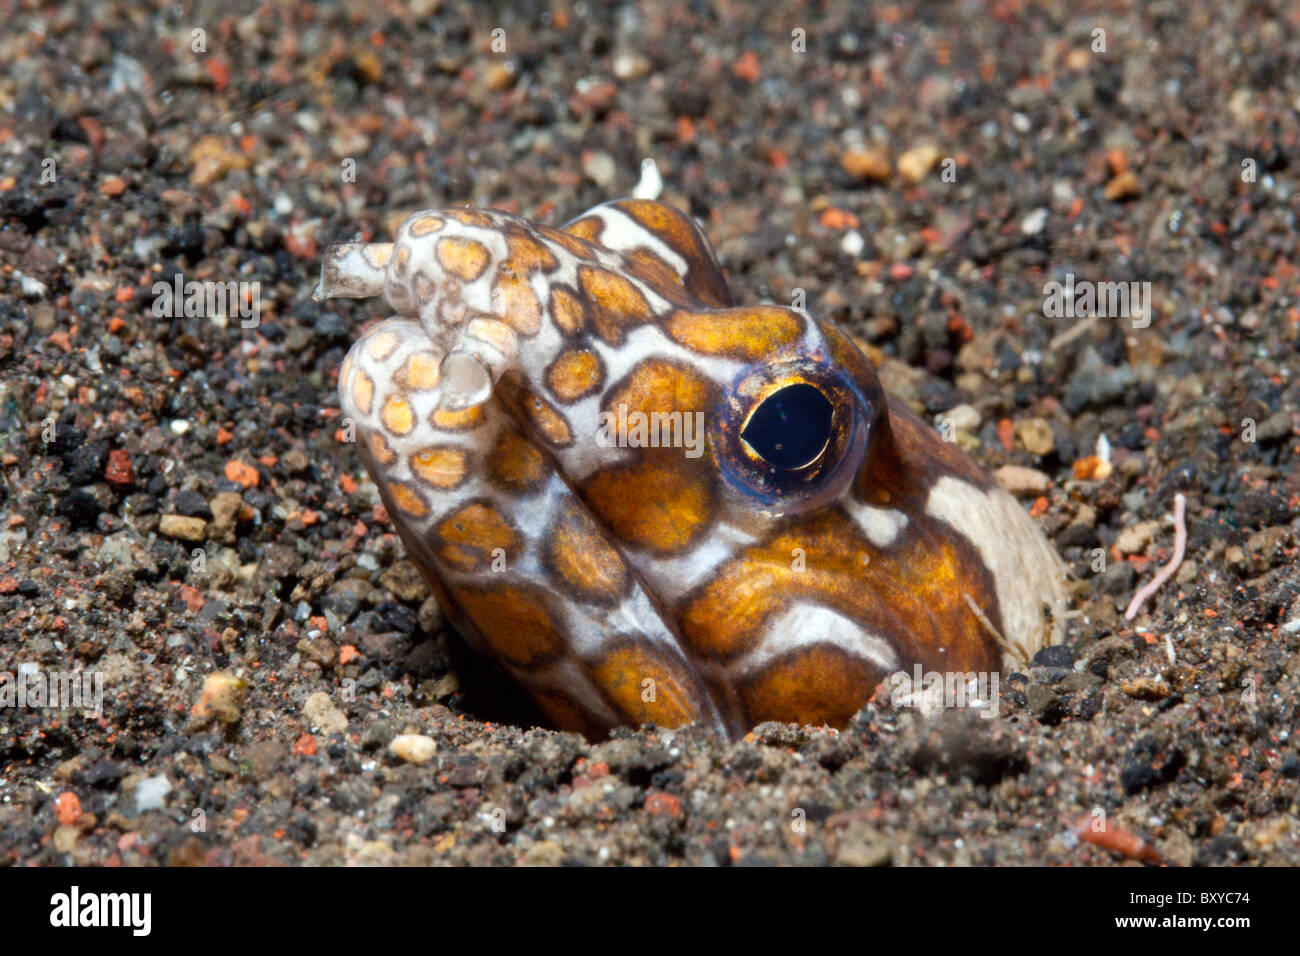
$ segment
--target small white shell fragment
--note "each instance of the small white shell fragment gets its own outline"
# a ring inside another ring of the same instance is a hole
[[[135,798],[136,812],[140,813],[164,808],[165,797],[172,791],[172,786],[166,775],[158,775],[141,780],[135,790]]]
[[[1027,214],[1023,219],[1021,225],[1021,230],[1024,235],[1035,235],[1042,232],[1046,223],[1049,210],[1044,207],[1040,207]]]
[[[390,751],[396,756],[409,763],[420,764],[426,763],[435,755],[437,748],[436,742],[428,736],[419,734],[401,734],[394,737],[389,746]]]

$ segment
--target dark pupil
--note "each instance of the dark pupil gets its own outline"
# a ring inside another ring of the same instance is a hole
[[[825,447],[830,437],[833,411],[832,405],[817,388],[806,384],[796,384],[784,388],[767,397],[752,414],[742,433],[742,439],[769,464],[787,470],[799,469],[813,462]]]

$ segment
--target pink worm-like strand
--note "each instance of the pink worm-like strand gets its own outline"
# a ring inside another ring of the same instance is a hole
[[[1126,620],[1131,620],[1136,616],[1144,602],[1160,588],[1175,572],[1184,558],[1187,535],[1185,521],[1185,496],[1179,492],[1174,498],[1174,517],[1175,533],[1174,552],[1171,559],[1156,575],[1152,580],[1135,594],[1125,613]]]

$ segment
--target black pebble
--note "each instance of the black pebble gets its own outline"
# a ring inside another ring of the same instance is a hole
[[[56,512],[59,516],[67,518],[72,528],[89,528],[94,527],[101,509],[100,504],[92,494],[84,490],[78,489],[63,497],[56,508]]]
[[[177,493],[174,500],[176,510],[180,515],[192,517],[199,517],[210,521],[213,516],[208,503],[204,496],[197,491],[185,490]]]
[[[1048,667],[1072,668],[1075,658],[1074,652],[1067,646],[1063,645],[1055,645],[1042,648],[1036,653],[1032,661],[1035,666]]]

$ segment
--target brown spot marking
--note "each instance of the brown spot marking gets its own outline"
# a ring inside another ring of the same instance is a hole
[[[441,217],[434,215],[423,215],[413,221],[408,228],[408,234],[413,237],[421,237],[440,230],[444,227],[445,222]]]
[[[492,218],[483,211],[467,208],[442,209],[444,215],[466,225],[487,228],[495,228],[495,224]]]
[[[680,304],[685,304],[689,301],[685,293],[683,278],[662,259],[644,247],[639,247],[624,256],[630,270],[650,285],[664,297]]]
[[[535,431],[549,444],[556,447],[566,447],[572,443],[573,435],[566,419],[553,405],[526,385],[516,372],[508,372],[501,381],[502,387],[499,393],[505,403],[516,412],[516,417],[524,417]]]
[[[489,262],[489,253],[486,247],[477,241],[453,236],[448,236],[439,240],[437,246],[437,258],[442,267],[448,272],[465,281],[473,281],[483,274]]]
[[[798,342],[804,334],[804,320],[791,310],[773,306],[755,306],[727,309],[695,311],[679,310],[670,315],[666,328],[669,336],[682,345],[707,355],[720,355],[745,361],[757,361]]]
[[[699,246],[698,236],[691,220],[682,212],[668,205],[651,200],[622,200],[615,204],[618,209],[661,239],[676,251],[687,252]],[[693,256],[685,255],[689,260]]]
[[[564,226],[563,231],[569,234],[594,245],[599,245],[599,238],[605,227],[604,223],[598,216],[585,216]]]
[[[380,466],[389,468],[396,460],[396,455],[390,448],[384,435],[377,431],[371,431],[367,437],[367,442],[371,455]]]
[[[665,728],[678,727],[700,719],[701,713],[698,703],[698,694],[692,692],[691,683],[674,661],[642,643],[634,643],[617,648],[589,666],[589,673],[604,695],[631,725],[652,723]],[[653,681],[654,700],[643,700],[646,679]]]
[[[368,338],[366,346],[367,353],[376,361],[383,362],[390,356],[397,347],[400,341],[399,337],[396,333],[389,331],[384,331]]]
[[[467,471],[468,454],[465,450],[449,446],[434,446],[422,450],[410,457],[410,465],[412,472],[421,479],[438,488],[449,489],[458,486],[465,478]]]
[[[524,491],[532,488],[545,478],[549,470],[542,453],[517,430],[508,427],[501,430],[492,449],[487,456],[487,471],[491,479],[514,491]]]
[[[602,469],[589,477],[582,487],[582,497],[618,540],[662,555],[680,552],[691,546],[708,527],[717,508],[710,477],[698,463],[708,459],[686,460],[679,448],[646,448],[638,461]]]
[[[877,685],[887,676],[870,662],[833,645],[813,644],[779,659],[740,687],[740,695],[747,721],[753,724],[769,721],[794,722],[843,728],[866,702]]]
[[[395,505],[403,512],[417,518],[422,518],[428,515],[429,511],[428,506],[420,492],[407,484],[395,481],[388,481],[387,488],[389,495]]]
[[[594,331],[605,341],[614,345],[622,344],[627,330],[645,324],[653,319],[651,308],[642,293],[627,278],[602,268],[584,266],[579,269],[579,282],[583,293],[589,304]]]
[[[458,410],[445,409],[440,407],[434,410],[430,418],[431,422],[436,428],[449,431],[467,431],[477,427],[481,424],[483,417],[483,405],[478,405]]]
[[[610,544],[602,531],[585,511],[571,501],[562,505],[557,519],[546,536],[545,553],[548,566],[556,575],[585,601],[602,604],[615,604],[627,590],[629,577],[623,558]]]
[[[559,263],[552,251],[541,242],[516,225],[511,224],[506,230],[509,264],[522,276],[538,270],[549,272],[559,268]]]
[[[504,321],[491,318],[474,318],[465,326],[465,335],[489,344],[505,357],[515,353],[517,346],[517,337],[513,328]]]
[[[415,277],[414,284],[414,289],[415,297],[422,303],[427,303],[434,297],[435,289],[433,282],[427,274],[422,271]]]
[[[664,204],[647,200],[623,200],[612,205],[653,233],[688,264],[688,271],[684,279],[685,288],[697,299],[715,307],[724,307],[730,304],[730,295],[723,277],[714,260],[708,241],[694,221],[685,213]]]
[[[371,243],[364,246],[363,253],[366,260],[373,268],[382,270],[388,266],[393,254],[393,244]]]
[[[508,265],[503,265],[492,294],[492,309],[509,325],[521,334],[531,336],[539,330],[541,318],[541,304],[525,276],[514,271]]]
[[[358,369],[351,384],[351,398],[356,407],[362,414],[367,415],[371,413],[374,394],[374,382],[364,370]]]
[[[561,247],[577,258],[590,260],[594,258],[594,249],[590,244],[567,232],[543,225],[539,225],[535,228],[541,236]]]
[[[396,273],[404,274],[407,270],[411,255],[411,251],[409,245],[402,244],[397,250],[394,261]]]
[[[566,287],[557,285],[552,287],[549,302],[549,310],[553,322],[565,335],[574,336],[586,325],[586,304]]]
[[[596,391],[604,382],[604,367],[597,353],[589,349],[573,348],[561,352],[546,371],[546,385],[561,403],[571,403]]]
[[[699,411],[708,411],[712,406],[710,383],[690,367],[664,359],[646,359],[637,364],[626,377],[614,386],[604,404],[606,411],[616,412],[619,406],[625,404],[629,411],[693,413]]]
[[[381,421],[390,432],[397,435],[404,435],[410,432],[414,425],[414,413],[409,403],[401,395],[393,394],[387,398],[380,412]]]
[[[498,586],[453,588],[453,596],[489,648],[507,662],[521,668],[533,667],[555,657],[563,648],[563,640],[548,604],[546,595],[537,588],[503,584]]]
[[[405,387],[412,390],[421,391],[435,388],[440,378],[440,364],[433,352],[423,351],[411,353],[396,374],[396,380]]]
[[[513,560],[520,554],[523,544],[515,529],[492,503],[480,500],[469,502],[442,518],[434,529],[438,558],[457,569],[468,572],[485,570],[490,567],[496,549],[502,549],[508,562]]]

